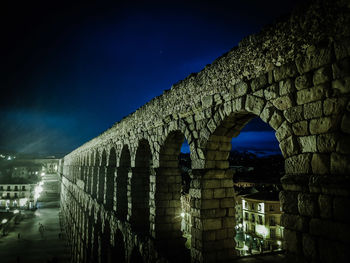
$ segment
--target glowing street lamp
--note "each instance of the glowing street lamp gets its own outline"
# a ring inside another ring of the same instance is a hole
[[[17,209],[13,211],[14,214],[18,214],[19,212],[19,210]]]
[[[4,219],[0,222],[3,224],[7,223],[8,220],[6,219]]]

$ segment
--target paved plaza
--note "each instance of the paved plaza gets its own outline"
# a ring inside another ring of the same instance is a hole
[[[23,218],[19,224],[13,226],[13,227],[6,236],[0,236],[0,263],[16,263],[20,262],[27,263],[68,262],[70,261],[69,250],[65,237],[61,232],[59,220],[59,208],[57,205],[48,203],[43,203],[40,209],[33,211],[28,211],[22,212]],[[44,229],[41,234],[39,231],[40,224],[42,224]]]

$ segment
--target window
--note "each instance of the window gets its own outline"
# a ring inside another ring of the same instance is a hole
[[[247,202],[246,201],[242,201],[244,202],[244,208],[245,208],[249,207],[247,206]]]
[[[3,186],[0,186],[0,190],[3,190]]]
[[[269,211],[274,211],[274,205],[270,205],[269,207]]]
[[[10,198],[10,193],[7,193],[7,198]]]
[[[255,220],[255,215],[253,214],[251,215],[252,219],[251,217],[252,220],[251,220],[254,224]]]
[[[17,187],[16,185],[14,190],[17,191],[18,191],[18,185]]]
[[[23,187],[22,185],[22,191],[25,191],[26,190],[24,185]]]
[[[261,214],[260,216],[259,214],[258,219],[259,224],[261,224],[262,226],[263,222]]]
[[[10,191],[11,189],[11,187],[9,186],[7,186],[7,190]]]
[[[275,218],[274,216],[270,216],[269,219],[269,225],[271,226],[275,226],[276,225]]]
[[[245,213],[245,220],[248,220],[248,213]]]
[[[255,204],[253,202],[251,205],[251,209],[254,210],[255,208]]]
[[[258,211],[261,211],[261,205],[259,203],[258,207]]]
[[[276,233],[275,229],[270,229],[270,238],[275,238],[276,237]]]
[[[18,194],[16,192],[14,195],[15,198],[18,198]]]

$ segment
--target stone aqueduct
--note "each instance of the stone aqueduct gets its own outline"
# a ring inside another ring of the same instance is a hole
[[[345,262],[350,239],[349,222],[346,212],[349,208],[350,138],[350,36],[349,1],[316,1],[296,11],[288,18],[264,29],[261,33],[246,38],[236,47],[196,74],[192,74],[128,116],[100,135],[61,159],[60,170],[62,180],[61,207],[75,262],[180,262],[188,257],[194,262],[218,262],[235,260],[234,241],[235,212],[232,173],[228,171],[228,155],[231,148],[231,141],[253,117],[258,116],[275,130],[285,161],[285,176],[281,179],[284,190],[279,194],[283,211],[282,223],[285,228],[284,234],[286,254],[308,262],[333,262],[335,254],[339,262]],[[180,225],[180,199],[181,179],[178,158],[184,138],[189,142],[193,174],[190,187],[192,227],[191,250],[185,250]]]

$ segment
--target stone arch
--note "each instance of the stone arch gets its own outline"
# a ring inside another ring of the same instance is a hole
[[[107,154],[105,149],[103,149],[101,155],[101,161],[99,169],[98,180],[98,200],[100,203],[104,203],[105,186],[106,170],[107,158]]]
[[[128,206],[127,189],[128,175],[130,171],[131,167],[131,157],[128,145],[124,145],[122,149],[119,161],[119,167],[117,168],[116,189],[116,216],[122,220],[126,220],[127,216]]]
[[[117,262],[124,263],[126,262],[126,258],[124,237],[122,233],[119,229],[117,229],[114,234],[114,244],[112,248],[112,262]]]
[[[151,216],[154,220],[152,223],[152,233],[156,239],[157,246],[172,258],[177,260],[181,260],[177,257],[184,257],[184,259],[189,255],[189,251],[185,249],[185,240],[182,236],[181,225],[181,181],[182,183],[181,173],[179,165],[179,158],[182,145],[185,139],[185,137],[181,131],[177,130],[170,132],[161,146],[159,156],[159,166],[156,170],[155,178],[152,180],[156,184],[152,186],[154,197],[154,202],[151,207],[152,211]]]
[[[152,166],[152,155],[149,143],[146,139],[141,139],[138,144],[135,157],[135,166],[132,173],[131,182],[131,200],[128,202],[131,203],[131,216],[130,220],[134,229],[138,232],[147,233],[148,235],[150,226],[149,223],[149,203],[150,181],[150,169]]]
[[[144,263],[144,260],[140,252],[137,247],[134,247],[131,252],[129,262],[132,263]]]
[[[93,218],[94,225],[93,229],[92,248],[92,262],[99,262],[100,255],[101,249],[101,236],[102,230],[101,225],[102,225],[100,217],[98,215],[96,222]],[[95,216],[94,213],[93,216]]]
[[[114,192],[115,177],[116,167],[116,160],[117,162],[116,156],[116,152],[115,147],[111,147],[109,151],[108,160],[108,164],[106,174],[106,189],[105,206],[107,210],[113,210]]]

